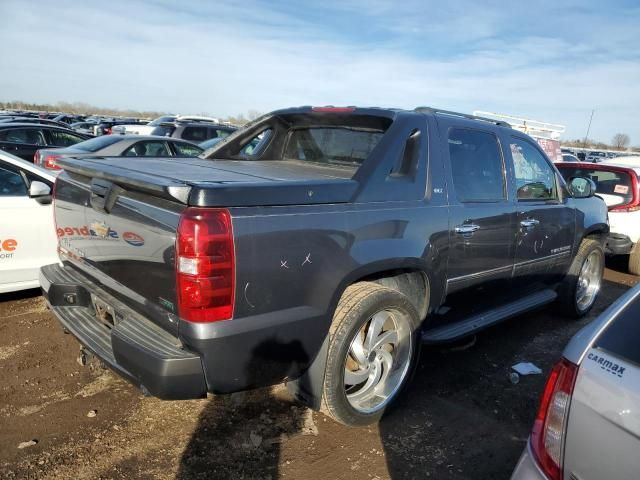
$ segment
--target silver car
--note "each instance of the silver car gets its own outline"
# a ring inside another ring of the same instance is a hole
[[[595,320],[575,335],[563,352],[563,358],[555,365],[550,374],[528,444],[519,461],[512,476],[512,480],[625,480],[640,479],[640,284],[613,304]]]

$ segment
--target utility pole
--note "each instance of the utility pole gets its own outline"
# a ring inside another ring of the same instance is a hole
[[[585,136],[583,144],[583,148],[586,148],[587,141],[590,130],[591,125],[593,117],[595,110],[592,110],[588,126],[586,135]]]

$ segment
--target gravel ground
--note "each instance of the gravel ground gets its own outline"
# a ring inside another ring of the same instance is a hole
[[[548,371],[571,336],[639,279],[621,272],[618,265],[609,265],[603,290],[591,316],[576,323],[558,317],[552,306],[517,318],[479,334],[474,344],[465,349],[425,348],[414,379],[394,409],[376,427],[347,428],[291,402],[283,387],[197,401],[167,402],[141,396],[138,390],[95,363],[83,368],[76,361],[79,345],[70,335],[64,335],[36,290],[0,297],[0,479],[24,478],[259,479],[393,479],[426,478],[449,479],[508,479],[526,441]],[[508,379],[509,367],[520,361],[532,361],[543,369],[543,375],[525,377],[515,386]]]

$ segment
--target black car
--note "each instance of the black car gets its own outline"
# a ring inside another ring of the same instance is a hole
[[[153,129],[149,134],[153,135],[170,137],[200,143],[213,138],[224,138],[238,129],[230,125],[222,125],[217,123],[200,121],[196,122],[178,122],[170,122],[162,123]]]
[[[414,111],[348,107],[301,107],[273,112],[226,138],[199,158],[177,161],[164,158],[63,158],[55,192],[55,210],[61,262],[42,267],[40,281],[45,297],[62,326],[111,368],[149,393],[165,399],[200,398],[285,382],[294,397],[350,426],[376,422],[411,377],[418,362],[420,342],[435,345],[455,341],[521,313],[557,301],[556,307],[575,319],[589,313],[602,283],[604,242],[608,234],[607,207],[589,178],[575,177],[567,184],[536,141],[503,122],[423,107]],[[436,367],[419,372],[427,376]]]
[[[34,117],[12,116],[0,116],[0,123],[32,123],[46,125],[55,126],[63,128],[69,128],[69,126],[65,123],[53,120]]]
[[[135,119],[114,119],[112,120],[104,120],[94,126],[94,135],[98,136],[103,135],[111,135],[113,127],[120,125],[126,125],[137,124],[144,125],[148,122]]]
[[[54,150],[44,149],[38,151],[34,157],[34,163],[49,169],[58,169],[57,160],[63,157],[72,157],[76,158],[89,157],[113,157],[117,156],[138,157],[196,157],[204,150],[195,144],[177,139],[169,139],[165,137],[132,135],[105,135],[90,139],[66,148],[59,148]]]
[[[25,160],[32,161],[37,150],[43,148],[50,148],[67,147],[91,138],[90,136],[78,133],[69,129],[53,126],[39,124],[23,123],[0,123],[0,149],[4,150]]]

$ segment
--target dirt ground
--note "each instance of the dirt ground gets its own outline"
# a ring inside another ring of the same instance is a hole
[[[357,429],[343,427],[320,415],[292,403],[282,387],[226,397],[194,401],[167,402],[143,397],[138,390],[95,363],[83,368],[76,361],[79,346],[71,336],[64,334],[36,291],[0,296],[0,478],[147,479],[350,479],[508,479],[526,441],[548,371],[570,337],[639,279],[621,272],[619,266],[609,264],[604,288],[590,317],[576,323],[559,318],[552,306],[517,318],[477,335],[475,343],[465,349],[425,348],[413,382],[395,407],[378,426]],[[509,383],[509,367],[520,361],[532,361],[543,369],[543,375],[523,377],[518,384]]]

